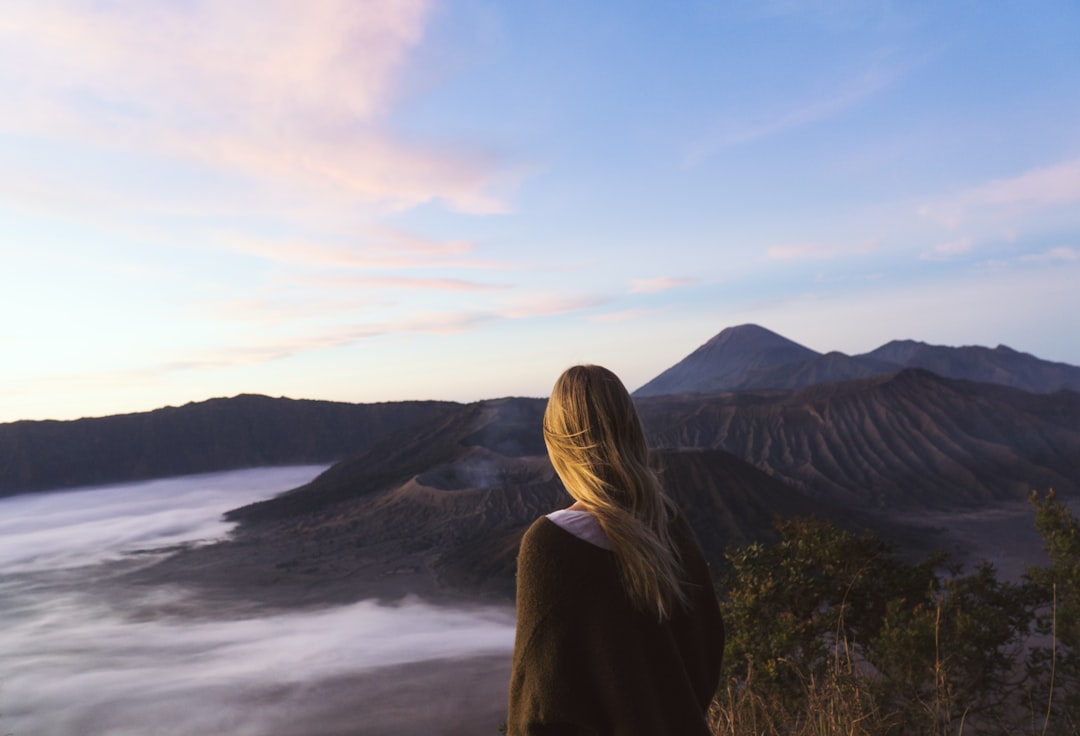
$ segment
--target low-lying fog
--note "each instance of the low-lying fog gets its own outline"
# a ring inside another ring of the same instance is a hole
[[[392,606],[366,602],[336,608],[222,620],[146,612],[184,609],[160,604],[181,601],[188,593],[178,586],[115,590],[117,573],[156,559],[148,550],[222,537],[230,526],[220,520],[224,511],[304,483],[323,468],[309,466],[242,471],[0,499],[0,735],[62,734],[131,736],[197,734],[273,735],[300,734],[497,733],[513,632],[512,611],[492,608],[454,609],[406,599]]]

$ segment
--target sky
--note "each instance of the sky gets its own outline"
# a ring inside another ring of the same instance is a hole
[[[728,326],[754,322],[816,350],[859,354],[898,338],[948,345],[1006,345],[1050,360],[1080,364],[1080,9],[1076,1],[690,0],[678,3],[509,0],[231,0],[0,0],[0,422],[117,414],[245,393],[358,402],[544,396],[562,369],[580,361],[608,365],[634,390]]]

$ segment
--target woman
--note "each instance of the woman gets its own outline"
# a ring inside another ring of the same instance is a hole
[[[556,381],[544,415],[544,436],[551,462],[575,504],[536,520],[523,537],[518,558],[517,627],[510,686],[508,736],[575,734],[602,736],[693,736],[709,734],[705,714],[718,683],[724,640],[723,625],[707,565],[688,525],[678,515],[648,463],[648,451],[641,423],[630,396],[617,376],[603,367],[589,365],[570,368]]]

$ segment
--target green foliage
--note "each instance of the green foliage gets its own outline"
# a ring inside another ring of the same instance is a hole
[[[826,734],[1077,733],[1080,686],[1080,524],[1052,494],[1042,501],[1035,498],[1036,524],[1046,544],[1051,567],[1033,570],[1021,585],[1000,581],[986,562],[968,574],[948,565],[941,554],[914,565],[900,560],[889,545],[872,534],[855,535],[818,520],[792,520],[779,523],[780,541],[773,546],[753,545],[728,551],[731,572],[724,584],[729,596],[723,607],[729,633],[725,687],[714,710],[715,733]]]
[[[764,680],[799,691],[802,676],[819,676],[826,671],[841,648],[863,647],[879,635],[890,601],[920,601],[935,584],[933,569],[938,559],[914,566],[899,561],[888,544],[872,534],[857,536],[815,519],[795,519],[779,523],[780,543],[767,547],[759,544],[729,551],[730,579],[724,584],[729,596],[724,612],[730,630],[727,660],[729,677],[744,667],[747,660],[752,660]]]
[[[1030,500],[1035,510],[1035,524],[1042,538],[1050,566],[1029,568],[1027,578],[1040,603],[1036,629],[1044,640],[1031,651],[1028,663],[1028,677],[1035,685],[1034,689],[1043,693],[1052,692],[1052,698],[1048,699],[1047,709],[1054,720],[1065,725],[1061,733],[1080,733],[1080,522],[1069,508],[1051,491],[1042,499],[1034,492]]]
[[[894,714],[903,731],[921,732],[946,731],[960,720],[979,733],[1015,733],[1009,717],[1015,714],[1024,679],[1017,662],[1022,661],[1023,646],[1033,622],[1033,599],[1026,587],[998,581],[991,565],[981,564],[972,574],[938,578],[935,591],[912,607],[899,600],[890,601],[880,635],[863,653],[879,675],[875,681],[879,704]]]

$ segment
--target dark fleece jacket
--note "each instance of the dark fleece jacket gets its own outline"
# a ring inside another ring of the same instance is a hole
[[[621,585],[613,553],[578,538],[543,516],[526,531],[519,551],[517,586],[517,626],[509,694],[508,736],[707,736],[705,714],[717,686],[724,643],[723,624],[707,565],[688,525],[677,519],[672,530],[687,576],[690,605],[661,623],[656,613],[643,613],[632,605]]]

